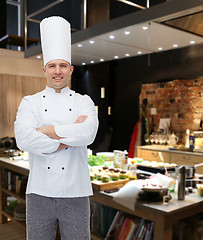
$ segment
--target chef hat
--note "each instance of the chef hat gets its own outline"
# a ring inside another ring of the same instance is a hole
[[[44,67],[49,61],[57,59],[62,59],[68,61],[71,65],[71,41],[70,24],[68,21],[61,17],[57,16],[54,16],[43,19],[40,24],[41,43],[44,62]]]

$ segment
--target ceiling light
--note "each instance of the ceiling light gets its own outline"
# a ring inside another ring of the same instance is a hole
[[[130,34],[130,31],[125,31],[125,34],[128,35]]]
[[[100,59],[101,62],[105,61],[103,60],[105,59]]]
[[[159,52],[160,51],[164,49],[161,47],[158,48]]]
[[[141,27],[144,29],[142,30],[147,30],[149,28],[146,26]]]
[[[79,44],[76,46],[81,47],[82,47],[82,44]]]
[[[41,56],[39,55],[35,58],[40,59],[41,59]]]
[[[139,54],[142,54],[142,52],[140,51],[136,52]]]
[[[94,61],[90,61],[90,63],[94,63]]]
[[[114,59],[118,59],[118,56],[114,56]]]
[[[191,42],[190,40],[190,44],[194,44],[196,42],[192,40]]]
[[[87,64],[83,62],[82,65],[86,65]]]
[[[130,54],[126,53],[125,55],[126,57],[130,56]]]
[[[90,44],[94,44],[94,41],[92,40],[89,41]]]
[[[114,35],[110,35],[109,37],[110,39],[114,39],[116,37]]]
[[[178,47],[178,45],[177,44],[173,44],[173,47]]]

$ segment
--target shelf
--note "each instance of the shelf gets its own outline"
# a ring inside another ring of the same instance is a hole
[[[3,192],[9,196],[12,196],[19,200],[21,202],[25,204],[26,202],[26,200],[22,197],[24,196],[21,196],[8,190],[4,188],[1,189],[2,191]]]
[[[15,222],[21,227],[25,229],[26,225],[26,222],[24,221],[17,221],[13,216],[9,214],[4,211],[2,211],[2,214],[6,217]]]

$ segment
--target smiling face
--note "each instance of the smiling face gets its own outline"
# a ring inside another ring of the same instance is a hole
[[[62,89],[68,86],[68,83],[72,74],[74,68],[71,66],[70,65],[67,61],[59,59],[55,59],[57,60],[53,60],[47,63],[45,67],[43,67],[43,71],[47,80],[47,86],[55,89],[56,92],[61,92],[61,88]]]

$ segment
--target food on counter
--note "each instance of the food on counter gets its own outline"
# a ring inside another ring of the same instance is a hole
[[[102,180],[102,174],[100,173],[98,174],[97,175],[97,180]]]
[[[92,173],[90,173],[90,177],[91,181],[95,179],[95,175]]]
[[[109,168],[109,169],[110,172],[114,172],[115,169],[113,168]]]
[[[88,164],[91,166],[97,166],[104,165],[104,164],[107,159],[104,155],[99,156],[91,155],[92,154],[88,155]]]
[[[112,182],[113,181],[115,181],[119,180],[119,174],[117,173],[113,173],[111,177]]]
[[[105,182],[109,182],[110,181],[110,177],[106,175],[103,175],[102,177],[102,181]]]
[[[127,171],[123,170],[121,171],[120,172],[119,178],[121,179],[125,179],[128,178]]]

